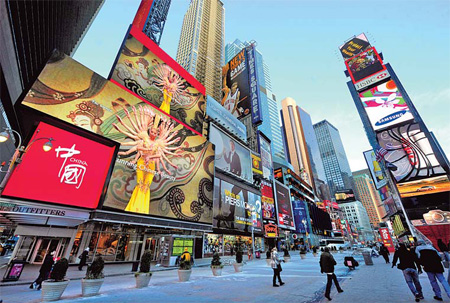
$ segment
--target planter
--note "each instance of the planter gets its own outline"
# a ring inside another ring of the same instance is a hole
[[[291,257],[290,256],[286,257],[285,255],[284,260],[286,263],[290,261]]]
[[[266,259],[266,262],[269,267],[271,267],[271,259]]]
[[[317,257],[318,254],[317,253],[313,253],[313,256],[316,257]]]
[[[143,273],[137,272],[136,274],[135,272],[136,284],[136,288],[141,288],[148,287],[152,274],[153,273]]]
[[[100,289],[104,281],[103,277],[102,279],[82,279],[82,296],[85,297],[93,296],[98,295]]]
[[[179,281],[181,282],[185,282],[189,280],[191,275],[192,270],[184,270],[178,269],[178,273]]]
[[[233,263],[233,265],[236,273],[237,272],[242,272],[243,264],[244,263]]]
[[[222,271],[222,267],[220,266],[211,266],[212,272],[214,276],[221,276]]]
[[[47,280],[42,282],[42,301],[46,302],[51,301],[56,301],[60,299],[64,291],[69,283],[69,280],[65,280],[60,282],[52,282],[51,280]]]
[[[300,254],[301,259],[305,259],[306,258],[306,254]]]

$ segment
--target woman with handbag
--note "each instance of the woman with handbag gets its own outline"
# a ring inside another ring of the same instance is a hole
[[[281,281],[280,272],[282,271],[281,264],[279,264],[283,261],[279,259],[277,249],[275,246],[272,250],[271,257],[271,266],[273,270],[274,274],[273,275],[273,287],[278,287],[284,285],[285,283]],[[280,284],[281,285],[276,284],[276,281],[277,277]]]

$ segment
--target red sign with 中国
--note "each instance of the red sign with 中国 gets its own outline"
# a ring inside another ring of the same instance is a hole
[[[391,237],[389,232],[387,228],[380,228],[379,231],[383,243],[389,251],[390,252],[394,252],[395,250],[395,248]]]
[[[2,195],[12,197],[94,209],[98,206],[112,160],[114,155],[115,147],[102,144],[48,124],[40,122],[22,158],[21,163],[16,166],[4,190]],[[52,137],[52,149],[46,152],[41,147]]]

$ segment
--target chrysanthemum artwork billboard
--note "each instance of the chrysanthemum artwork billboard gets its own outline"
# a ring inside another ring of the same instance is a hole
[[[196,133],[201,135],[202,131],[204,115],[206,110],[205,89],[199,82],[168,55],[157,45],[136,28],[132,27],[124,42],[110,75],[109,79],[123,88],[140,97],[159,108]]]
[[[29,107],[118,142],[121,144],[111,177],[103,207],[143,214],[212,224],[212,200],[214,161],[214,152],[213,145],[178,122],[161,110],[98,75],[64,54],[55,52],[23,100],[22,105]]]

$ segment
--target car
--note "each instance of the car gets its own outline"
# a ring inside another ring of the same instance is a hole
[[[437,188],[434,186],[423,186],[421,187],[416,190],[417,192],[426,191],[434,190]]]
[[[14,249],[16,242],[17,241],[13,240],[9,239],[11,240],[6,240],[5,242],[1,244],[4,249],[10,249],[10,250]]]

